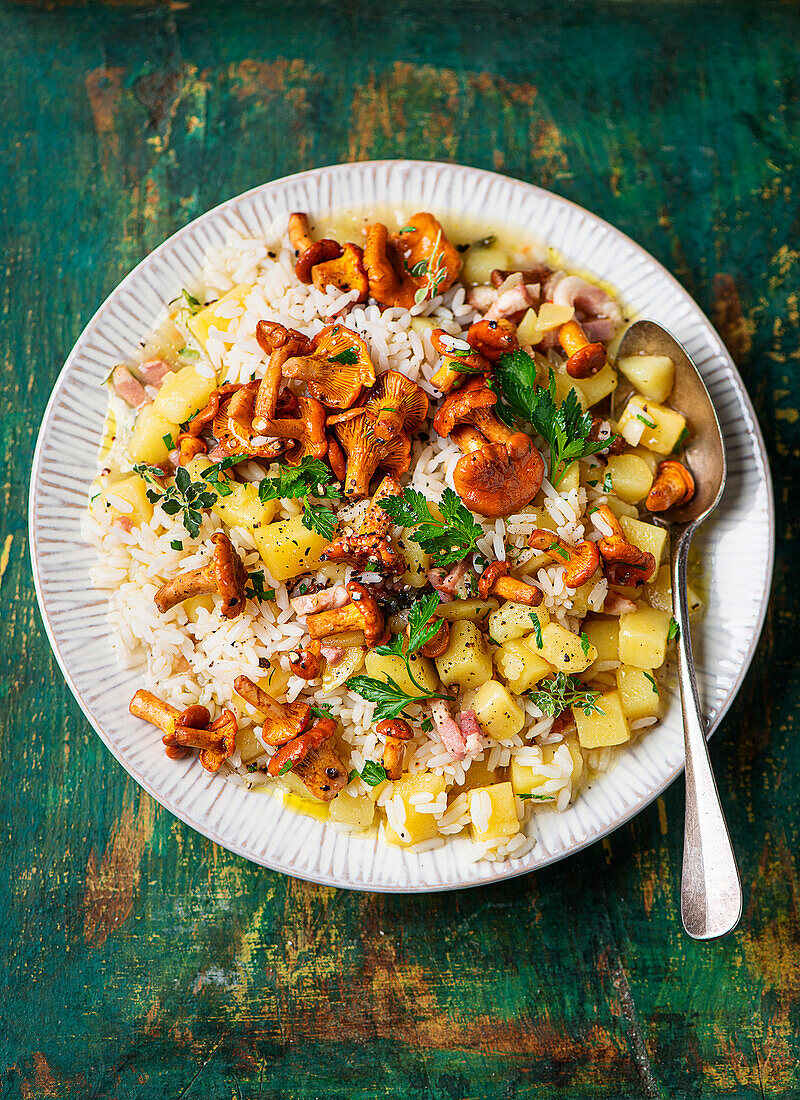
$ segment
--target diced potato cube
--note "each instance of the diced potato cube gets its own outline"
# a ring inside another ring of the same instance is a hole
[[[372,823],[375,812],[375,807],[372,801],[362,796],[350,795],[347,791],[343,791],[329,803],[329,815],[330,819],[337,822],[362,828],[368,828]]]
[[[150,521],[153,516],[154,506],[146,497],[147,486],[144,480],[136,474],[132,474],[104,488],[93,507],[98,515],[102,510],[116,517],[126,517],[134,527]]]
[[[435,328],[439,327],[438,319],[426,317],[415,317],[411,317],[410,324],[411,329],[421,337],[424,337],[425,333],[432,333]]]
[[[499,602],[493,598],[485,601],[478,599],[459,599],[440,604],[436,609],[436,616],[450,622],[465,620],[482,623],[487,619],[491,612],[497,610]]]
[[[585,380],[581,380],[579,384],[568,375],[564,374],[555,374],[555,395],[557,404],[563,404],[571,390],[574,392],[583,411],[586,411],[589,407],[589,402],[584,391],[583,387]],[[545,378],[545,386],[548,380]]]
[[[473,762],[466,773],[465,781],[461,789],[466,790],[471,790],[477,787],[489,786],[495,783],[497,779],[497,770],[488,768],[488,759],[483,760],[477,760]]]
[[[200,365],[202,370],[209,370],[211,377],[199,371],[197,365],[192,364],[174,373],[167,375],[153,402],[153,408],[156,413],[177,424],[184,423],[196,412],[206,406],[212,393],[217,387],[216,373],[204,364]]]
[[[591,620],[584,622],[583,629],[597,653],[596,660],[602,662],[619,660],[619,620],[615,618],[611,620]]]
[[[497,670],[513,693],[518,695],[528,690],[536,683],[547,676],[553,671],[551,667],[535,650],[535,641],[531,635],[530,640],[516,639],[505,642],[494,654],[494,660]],[[528,643],[533,641],[533,647]]]
[[[576,461],[567,466],[557,486],[559,493],[563,494],[580,487],[580,464]]]
[[[573,761],[573,770],[572,774],[573,792],[574,794],[575,786],[582,776],[584,768],[584,760],[577,734],[571,734],[564,740],[567,746]]]
[[[250,285],[240,284],[235,286],[196,314],[188,318],[186,325],[204,349],[209,335],[209,330],[212,326],[226,333],[231,323],[231,319],[220,315],[220,308],[224,313],[231,302],[242,305],[252,289]]]
[[[166,461],[169,451],[165,438],[174,441],[179,431],[178,422],[160,414],[153,404],[144,406],[138,413],[127,444],[127,454],[132,464],[143,463],[150,465],[157,465]]]
[[[587,643],[578,636],[557,623],[551,622],[542,631],[543,646],[542,655],[546,661],[556,669],[568,673],[579,673],[586,669],[597,657],[597,652],[591,642]]]
[[[643,429],[638,441],[641,446],[662,455],[670,454],[675,448],[686,426],[686,418],[678,412],[638,394],[633,394],[629,400],[619,422],[620,431],[624,434],[626,425],[636,428],[637,436],[639,426]]]
[[[469,285],[483,285],[490,284],[492,271],[496,269],[506,270],[511,262],[509,255],[504,249],[495,247],[483,247],[477,245],[469,248],[465,255],[460,276],[461,281]]]
[[[278,581],[283,581],[316,569],[320,564],[320,553],[329,545],[329,541],[317,533],[306,528],[302,522],[302,516],[296,516],[291,519],[268,524],[254,531],[253,535],[260,554],[271,576]]]
[[[667,539],[667,529],[635,519],[626,517],[620,517],[620,524],[627,540],[640,550],[650,553],[654,557],[656,565],[660,565]]]
[[[655,479],[658,465],[662,459],[653,452],[643,447],[636,447],[626,452],[626,453],[634,455],[642,459],[648,467]]]
[[[269,524],[272,520],[278,508],[278,502],[272,500],[262,503],[259,498],[258,487],[254,484],[237,482],[229,480],[225,483],[230,487],[230,495],[219,495],[211,510],[230,527],[239,526],[254,531]]]
[[[657,717],[661,712],[661,703],[659,690],[652,673],[641,669],[623,665],[616,670],[617,687],[624,716],[628,722],[648,717]]]
[[[571,615],[585,616],[589,609],[589,597],[603,575],[598,573],[583,585],[576,589],[572,593],[570,597],[572,604]]]
[[[638,518],[638,509],[634,506],[625,502],[617,496],[610,496],[607,502],[609,508],[618,519],[623,516],[627,516],[631,518]]]
[[[574,307],[556,304],[552,302],[543,302],[538,313],[537,327],[539,332],[539,339],[548,332],[558,328],[572,319],[574,315]]]
[[[186,615],[187,621],[196,625],[200,617],[199,613],[201,610],[210,614],[214,608],[214,599],[212,595],[207,593],[191,597],[183,602],[181,606]]]
[[[420,690],[409,677],[404,661],[400,656],[391,654],[380,654],[374,651],[368,651],[365,661],[367,676],[387,682],[390,676],[407,694],[415,696],[420,695]],[[437,692],[438,682],[435,666],[431,659],[415,654],[410,659],[409,664],[414,677],[426,692]]]
[[[628,503],[637,503],[646,497],[652,485],[653,476],[647,464],[638,456],[630,454],[624,454],[609,457],[605,471],[611,476],[613,491],[619,498]]]
[[[424,587],[428,582],[427,574],[431,564],[430,555],[425,552],[419,544],[407,537],[402,537],[397,540],[397,548],[407,567],[402,579],[403,583],[415,588]]]
[[[497,740],[510,737],[520,732],[524,724],[524,712],[517,702],[512,698],[505,686],[497,681],[491,679],[481,684],[470,700],[469,707],[473,710],[484,733]]]
[[[259,757],[264,755],[266,751],[264,747],[258,740],[252,728],[248,727],[239,727],[236,733],[236,747],[241,754],[242,762],[245,766],[249,764]]]
[[[472,836],[475,841],[486,841],[501,837],[510,837],[519,832],[519,820],[517,816],[515,795],[511,783],[504,782],[481,788],[476,788],[470,792],[470,814],[472,822]],[[483,818],[482,808],[488,796],[490,808],[487,822]]]
[[[601,713],[593,712],[587,716],[578,706],[573,710],[580,744],[585,750],[613,746],[629,742],[630,735],[622,709],[619,693],[615,690],[601,695],[595,704]]]
[[[655,578],[644,587],[645,597],[652,608],[672,614],[673,608],[671,583],[670,568],[666,563],[659,570]]]
[[[580,380],[580,387],[585,397],[588,407],[595,405],[613,392],[617,384],[618,376],[616,371],[608,361],[604,367],[594,375]]]
[[[490,647],[484,636],[473,621],[461,620],[451,624],[448,646],[443,654],[434,660],[441,680],[447,686],[456,684],[464,691],[472,689],[492,677],[492,659]]]
[[[321,689],[323,694],[327,694],[341,687],[349,678],[357,673],[364,664],[367,650],[359,646],[347,647],[345,655],[337,665],[330,665],[326,662],[323,672]]]
[[[427,813],[419,813],[410,801],[412,796],[427,793],[435,799],[445,791],[446,783],[442,776],[425,772],[404,775],[394,785],[394,794],[399,794],[403,801],[406,813],[406,820],[397,832],[387,823],[384,829],[387,842],[396,846],[410,846],[432,838],[438,834],[438,826],[434,815]]]
[[[537,312],[531,308],[526,312],[517,328],[517,336],[518,342],[521,347],[525,347],[538,342],[541,338],[539,334]]]
[[[528,605],[508,600],[489,616],[489,636],[494,643],[500,645],[507,641],[519,638],[531,633],[534,629],[533,616],[537,619],[541,629],[549,623],[550,619],[548,612],[541,605],[535,609]]]
[[[668,356],[648,355],[634,355],[618,360],[617,365],[621,373],[646,397],[657,402],[664,402],[671,392],[674,384],[675,365]]]
[[[663,611],[643,606],[636,611],[621,616],[619,632],[619,651],[621,663],[639,668],[650,669],[661,667],[665,658],[670,615]]]

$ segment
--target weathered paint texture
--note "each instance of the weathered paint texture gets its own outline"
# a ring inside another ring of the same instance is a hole
[[[237,4],[201,0],[21,3],[0,3],[2,278],[0,301],[2,483],[0,709],[1,1097],[124,1100],[131,1098],[453,1098],[791,1098],[800,1095],[800,919],[798,915],[799,589],[790,579],[800,534],[799,231],[798,8],[793,4],[470,0]],[[680,784],[609,840],[546,872],[491,889],[413,898],[338,893],[253,868],[175,822],[132,783],[89,729],[57,671],[38,618],[27,560],[25,493],[36,430],[52,383],[76,336],[103,298],[139,259],[187,220],[243,189],[296,170],[353,158],[450,158],[538,182],[600,214],[642,243],[679,278],[718,325],[756,402],[774,466],[780,536],[775,598],[754,666],[711,749],[745,882],[745,913],[740,930],[721,944],[692,944],[679,930],[678,893],[683,799]]]

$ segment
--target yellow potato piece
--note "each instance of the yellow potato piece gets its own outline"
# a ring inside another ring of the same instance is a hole
[[[272,577],[278,581],[284,581],[316,569],[320,564],[320,553],[329,545],[329,541],[317,533],[306,528],[302,522],[302,515],[288,520],[270,523],[254,531],[253,536],[262,559]]]
[[[630,740],[630,734],[624,716],[618,691],[612,691],[601,695],[595,705],[600,709],[601,713],[594,712],[587,716],[578,706],[573,709],[580,745],[584,748],[591,749],[609,747],[625,743]]]
[[[394,784],[394,794],[400,794],[406,810],[406,818],[398,833],[387,823],[385,827],[385,834],[387,842],[396,846],[410,846],[432,838],[438,835],[438,826],[434,815],[419,813],[409,800],[412,796],[427,792],[435,799],[444,792],[446,785],[444,777],[425,772],[405,775]]]
[[[591,642],[586,645],[579,636],[574,634],[559,624],[551,622],[542,631],[543,646],[541,654],[545,660],[557,670],[572,674],[584,671],[597,657],[597,652]]]
[[[491,679],[482,684],[472,696],[468,707],[474,711],[483,732],[494,739],[508,738],[519,732],[524,724],[524,712],[517,702],[512,698],[505,686]]]
[[[666,612],[642,606],[636,611],[621,616],[619,631],[619,652],[621,663],[643,669],[659,668],[665,659],[668,632],[671,616]]]
[[[501,837],[510,837],[519,832],[519,820],[517,816],[515,795],[510,781],[471,790],[469,803],[472,826],[472,835],[474,840],[483,842]],[[483,823],[480,808],[483,801],[482,795],[488,795],[490,803],[490,810],[487,823]]]
[[[187,326],[198,341],[202,348],[205,349],[209,333],[209,328],[213,327],[226,334],[231,324],[231,320],[220,315],[220,308],[225,313],[225,306],[233,302],[242,306],[253,287],[248,284],[239,284],[187,320]]]

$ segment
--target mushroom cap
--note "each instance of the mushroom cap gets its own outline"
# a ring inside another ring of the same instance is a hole
[[[334,431],[348,457],[344,492],[349,497],[362,497],[368,494],[370,480],[379,467],[396,477],[406,472],[410,463],[411,442],[409,436],[403,433],[386,442],[375,435],[376,418],[362,407],[344,417],[329,418],[328,424],[333,426]]]
[[[374,428],[376,436],[385,441],[390,440],[403,431],[411,435],[419,429],[427,414],[429,402],[427,396],[418,385],[399,372],[389,370],[380,376],[375,384],[366,395],[363,406],[378,419]]]
[[[465,385],[448,396],[434,417],[433,425],[438,434],[446,438],[457,425],[471,422],[473,415],[477,410],[486,409],[497,404],[497,395],[487,386],[484,378],[473,378]]]
[[[337,260],[342,254],[342,246],[335,240],[325,238],[312,244],[300,252],[295,264],[295,273],[299,281],[305,284],[310,284],[313,280],[313,268],[324,263]]]
[[[455,487],[467,506],[476,513],[492,518],[503,517],[529,504],[539,490],[544,476],[544,461],[530,438],[522,433],[514,433],[506,444],[494,443],[464,455],[453,470]]]
[[[340,248],[340,254],[323,262],[316,262],[311,271],[311,276],[314,286],[323,291],[331,285],[344,292],[355,290],[359,291],[358,302],[366,302],[369,292],[369,281],[364,267],[362,249],[356,245],[348,242]]]
[[[470,345],[492,363],[497,362],[502,355],[515,349],[519,346],[517,336],[517,326],[507,319],[489,320],[483,319],[472,324],[468,331],[466,339]]]
[[[385,225],[378,223],[367,227],[363,259],[369,282],[369,294],[381,305],[410,309],[415,303],[416,294],[421,289],[430,290],[428,268],[433,260],[441,277],[436,287],[436,294],[447,290],[457,278],[461,268],[461,257],[446,237],[440,224],[430,213],[418,213],[409,220],[404,233],[390,236]],[[417,275],[411,273],[422,265],[426,268]]]
[[[273,459],[282,453],[285,448],[284,441],[274,441],[254,447],[250,441],[262,434],[254,430],[252,425],[260,382],[250,382],[223,402],[213,420],[212,430],[218,444],[214,451],[216,455],[252,454],[258,457]]]
[[[325,431],[326,421],[326,412],[322,403],[313,398],[302,397],[296,398],[292,395],[297,405],[298,416],[281,419],[274,419],[258,422],[258,429],[260,434],[269,438],[292,441],[286,452],[286,459],[289,464],[296,465],[306,456],[320,459],[326,457],[328,450],[328,439]]]
[[[281,366],[283,377],[304,380],[312,396],[330,408],[347,409],[354,403],[365,386],[372,386],[376,379],[375,371],[366,342],[356,333],[341,324],[333,324],[323,329],[314,339],[305,352],[287,359]],[[356,363],[348,362],[354,354],[356,358]],[[336,357],[344,357],[344,361],[339,361]]]
[[[458,277],[462,264],[461,256],[447,238],[439,221],[431,213],[419,212],[407,221],[404,233],[392,236],[392,241],[403,260],[407,269],[411,271],[419,264],[441,257],[440,270],[444,270],[445,274],[435,290],[437,294],[446,291]],[[419,285],[425,285],[425,279],[420,277]]]
[[[243,610],[245,602],[244,592],[247,579],[247,574],[241,559],[227,536],[220,531],[211,536],[214,544],[211,566],[219,594],[222,598],[222,615],[227,618],[233,618]]]

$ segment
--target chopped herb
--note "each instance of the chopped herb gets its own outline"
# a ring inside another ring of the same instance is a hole
[[[680,629],[678,624],[674,617],[671,617],[668,629],[667,638],[667,643],[678,637],[680,633]]]
[[[350,678],[347,682],[347,687],[354,691],[366,700],[377,704],[374,714],[374,722],[397,717],[410,705],[424,702],[430,699],[451,699],[451,696],[434,693],[427,693],[416,696],[410,695],[392,678],[387,675],[386,682],[370,677],[361,675]]]
[[[611,472],[607,471],[605,473],[603,485],[603,492],[607,494],[613,491],[613,484]]]
[[[415,232],[417,231],[415,226],[411,225],[407,225],[409,226],[402,227],[399,231],[400,234],[405,234]]]
[[[283,764],[279,770],[278,775],[283,776],[291,770],[293,766],[293,761],[290,759]]]
[[[587,635],[585,632],[582,632],[580,636],[581,649],[585,657],[588,657],[591,644]]]
[[[162,438],[165,445],[168,451],[172,451],[175,447],[175,443],[171,434],[165,434]]]
[[[431,253],[427,260],[418,262],[409,272],[416,277],[426,276],[426,284],[417,290],[414,298],[415,304],[419,304],[427,299],[435,297],[439,288],[446,279],[447,273],[443,249],[440,249],[441,237],[441,230],[439,230]]]
[[[647,679],[651,682],[653,692],[658,695],[659,691],[657,683],[654,677],[649,673],[645,670],[644,674]]]
[[[591,487],[595,487],[599,484],[597,480],[587,480],[586,484]]]
[[[329,362],[337,363],[345,365],[354,365],[358,363],[358,355],[355,349],[351,347],[343,350],[335,355],[328,357]]]
[[[312,714],[319,718],[332,718],[333,714],[332,705],[328,703],[322,703],[309,706]]]
[[[183,544],[181,540],[175,540],[170,542],[171,548],[176,551],[181,551],[183,548]]]
[[[531,800],[545,802],[552,802],[556,800],[552,797],[536,794],[532,793],[520,793],[516,796],[523,800]]]
[[[564,559],[568,561],[569,559],[569,552],[558,543],[555,540],[548,548],[548,552],[556,553]]]
[[[638,413],[634,413],[635,417],[641,422],[647,426],[654,429],[656,426],[655,422],[644,416]]]
[[[185,301],[191,313],[194,314],[198,313],[203,307],[200,301],[192,295],[184,288],[181,295]]]
[[[473,243],[471,247],[476,248],[490,248],[496,243],[496,236],[490,235]]]
[[[192,537],[198,536],[203,517],[202,512],[212,507],[217,498],[216,492],[210,491],[204,481],[192,482],[188,470],[184,467],[179,467],[176,471],[173,485],[165,488],[159,478],[163,473],[158,467],[153,468],[143,464],[136,464],[134,469],[151,487],[146,490],[147,499],[152,503],[159,504],[165,513],[172,516],[182,513],[182,521],[185,528]]]
[[[409,269],[410,275],[417,277],[427,273],[428,267],[428,261],[422,260]]]
[[[263,571],[256,571],[249,574],[248,579],[249,585],[245,589],[245,596],[250,599],[257,599],[261,601],[268,601],[274,599],[275,595],[275,590],[270,588],[265,588],[265,577]]]
[[[593,713],[604,713],[596,704],[596,700],[600,697],[600,693],[588,690],[576,677],[560,672],[553,677],[541,683],[539,689],[530,693],[530,699],[545,715],[555,717],[570,708],[580,708],[587,717]]]
[[[406,488],[401,496],[386,497],[381,502],[381,508],[402,526],[417,528],[410,537],[434,558],[436,565],[444,566],[461,561],[476,547],[478,540],[484,536],[483,530],[455,492],[449,488],[445,489],[439,506],[443,519],[434,518],[422,492]]]
[[[530,613],[533,624],[533,632],[536,642],[537,648],[543,648],[543,644],[541,624],[538,616],[535,611]]]
[[[432,732],[433,728],[433,724],[431,718],[425,718],[420,724],[420,730],[423,732],[428,733]]]
[[[200,358],[200,353],[195,349],[188,347],[184,347],[180,352],[181,357],[188,359],[196,359]]]
[[[297,466],[283,466],[276,477],[263,479],[259,486],[259,497],[262,502],[286,498],[303,498],[302,525],[330,541],[335,530],[337,519],[331,510],[309,500],[310,496],[325,500],[337,501],[341,499],[341,493],[337,482],[331,480],[332,476],[328,466],[320,460],[305,456]]]
[[[248,454],[228,456],[217,463],[206,468],[201,472],[201,476],[210,484],[220,497],[228,497],[234,492],[229,479],[220,477],[224,471],[254,456]]]
[[[362,771],[360,772],[356,769],[352,769],[348,776],[348,783],[358,775],[369,787],[375,787],[379,785],[387,779],[387,774],[385,769],[382,764],[372,760],[366,760]]]
[[[613,439],[594,441],[589,438],[592,427],[592,416],[582,410],[575,391],[571,389],[562,403],[557,403],[554,371],[550,369],[548,387],[540,387],[537,382],[537,367],[535,359],[520,349],[501,355],[497,367],[496,374],[503,400],[498,402],[497,412],[507,419],[510,414],[528,422],[550,445],[550,481],[557,486],[571,462],[595,454],[609,446]]]
[[[331,541],[337,525],[337,518],[331,509],[313,503],[305,498],[303,505],[302,525],[307,529],[316,533],[326,540]]]
[[[688,437],[689,433],[688,426],[685,425],[681,431],[677,439],[674,447],[672,453],[677,453],[682,447]]]

